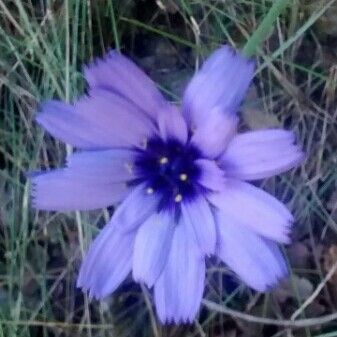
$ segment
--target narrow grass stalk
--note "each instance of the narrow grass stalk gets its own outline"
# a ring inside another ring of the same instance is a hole
[[[262,43],[267,37],[275,22],[279,15],[284,11],[286,7],[290,4],[291,0],[275,0],[272,6],[258,27],[248,40],[243,48],[242,52],[245,56],[250,57],[254,55],[257,51],[259,47]]]

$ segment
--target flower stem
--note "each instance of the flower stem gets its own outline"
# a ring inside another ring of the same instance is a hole
[[[246,43],[242,51],[243,55],[248,57],[252,57],[255,53],[256,55],[257,50],[263,41],[265,40],[274,24],[274,23],[277,18],[288,5],[290,2],[290,0],[274,0],[272,6],[258,27],[255,31],[250,37]]]

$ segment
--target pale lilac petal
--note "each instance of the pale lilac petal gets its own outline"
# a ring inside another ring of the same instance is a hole
[[[168,212],[162,212],[160,213],[156,213],[149,217],[140,227],[137,233],[135,243],[133,257],[133,277],[135,281],[144,282],[148,287],[152,287],[155,282],[161,273],[166,263],[171,247],[172,238],[175,226],[174,219],[172,215]]]
[[[78,148],[87,149],[106,149],[116,147],[142,146],[145,140],[155,132],[155,128],[152,122],[134,105],[117,94],[103,90],[98,89],[90,91],[90,96],[83,96],[73,105],[55,101],[50,101],[42,105],[42,111],[36,118],[38,122],[51,134],[55,137]]]
[[[101,180],[105,183],[111,183],[126,182],[134,179],[137,177],[132,169],[132,166],[136,153],[133,151],[125,149],[112,149],[114,150],[88,151],[75,152],[67,157],[67,163],[68,171],[70,170],[74,172],[78,179],[101,181]]]
[[[200,251],[207,255],[213,254],[215,249],[216,239],[216,230],[215,226],[214,219],[210,206],[204,197],[200,196],[194,200],[183,202],[181,204],[182,222],[185,227],[190,239],[194,239],[199,247]]]
[[[99,89],[90,90],[90,96],[84,97],[76,102],[74,108],[75,112],[89,122],[92,127],[100,131],[101,135],[106,137],[107,146],[111,147],[136,146],[143,146],[144,140],[151,136],[155,133],[155,128],[153,123],[143,114],[141,110],[118,94]]]
[[[274,286],[283,278],[287,276],[287,268],[283,257],[277,245],[261,237],[245,226],[243,226],[219,211],[217,214],[217,221],[219,237],[219,247],[218,254],[222,261],[228,265],[248,286],[258,291],[265,291]]]
[[[113,220],[117,225],[119,230],[124,233],[131,231],[135,229],[145,222],[148,217],[157,211],[158,205],[158,199],[155,194],[148,194],[146,191],[146,187],[142,184],[141,184],[133,188],[133,189],[121,204],[116,210],[113,216]]]
[[[167,105],[158,115],[158,124],[161,136],[163,140],[176,139],[180,141],[185,144],[187,140],[188,136],[188,132],[186,123],[180,111],[175,106],[171,105]]]
[[[113,181],[112,177],[108,176],[88,175],[86,171],[84,175],[76,170],[66,168],[43,173],[37,174],[32,177],[32,196],[33,206],[38,209],[54,211],[89,210],[103,208],[114,204],[122,200],[126,195],[128,191],[127,184]]]
[[[135,233],[123,234],[115,228],[115,226],[112,220],[104,228],[94,241],[82,263],[77,282],[77,287],[81,288],[85,291],[89,291],[89,296],[99,299],[105,297],[113,292],[126,277],[131,270],[132,262],[132,255],[135,237]]]
[[[239,224],[243,227],[247,227],[259,234],[276,241],[285,243],[289,243],[289,236],[290,228],[293,222],[293,217],[286,207],[275,198],[262,190],[247,183],[228,179],[224,187],[222,192],[210,194],[208,196],[209,201],[217,207],[229,220]]]
[[[211,158],[215,158],[222,154],[225,150],[227,145],[234,135],[236,131],[238,120],[236,115],[225,114],[218,106],[212,109],[209,114],[199,126],[197,126],[191,140],[192,144],[196,145],[206,157]]]
[[[176,227],[169,256],[167,263],[154,288],[155,300],[156,308],[159,318],[162,323],[167,323],[171,322],[180,323],[192,322],[196,315],[199,309],[204,287],[205,271],[205,263],[203,257],[193,241],[189,237],[185,231],[184,226],[180,224]]]
[[[232,114],[236,112],[242,100],[253,77],[255,64],[229,47],[224,46],[213,53],[205,62],[201,68],[194,76],[188,86],[184,95],[183,102],[183,110],[185,115],[191,126],[195,126],[202,125],[206,120],[212,116],[212,111],[214,107],[219,107],[220,111]]]
[[[56,138],[57,138],[76,147],[86,149],[101,148],[105,147],[99,139],[97,131],[93,129],[88,121],[78,117],[74,112],[74,109],[72,105],[60,101],[52,100],[46,102],[41,105],[40,113],[37,115],[36,120],[40,125]]]
[[[270,177],[286,171],[300,164],[303,160],[305,156],[299,146],[294,145],[295,137],[293,133],[289,131],[274,129],[272,130],[264,130],[248,132],[235,136],[229,144],[225,152],[222,156],[220,160],[221,165],[225,171],[227,176],[245,180],[255,180]]]
[[[132,150],[118,150],[88,151],[74,153],[67,158],[67,168],[38,174],[32,176],[33,193],[33,203],[36,208],[48,210],[84,210],[102,208],[113,204],[119,201],[125,197],[127,190],[127,182],[136,178],[129,166],[134,159],[135,154]]]
[[[153,81],[129,59],[115,51],[111,51],[103,59],[99,59],[85,67],[84,72],[86,80],[91,88],[103,88],[120,94],[132,102],[147,113],[147,114],[155,119],[158,111],[165,102],[165,100],[156,87]]]
[[[222,191],[225,183],[225,177],[224,179],[225,172],[221,169],[219,167],[216,163],[215,161],[204,159],[199,159],[195,161],[195,164],[199,167],[201,174],[200,179],[199,177],[198,183],[207,189],[213,191]]]
[[[279,272],[278,272],[280,276],[279,278],[285,278],[289,276],[289,272],[288,268],[284,255],[278,245],[278,244],[271,240],[264,238],[263,239],[264,243],[268,246],[269,250],[271,251],[275,258],[278,262]]]

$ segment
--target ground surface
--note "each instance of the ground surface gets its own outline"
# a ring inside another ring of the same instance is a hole
[[[178,100],[185,83],[205,56],[223,42],[241,48],[270,8],[272,0],[194,0],[121,1],[105,0],[88,1],[80,0],[0,0],[0,318],[0,336],[10,337],[71,336],[214,336],[219,337],[298,336],[337,337],[337,278],[337,117],[336,100],[337,68],[337,1],[294,0],[259,51],[257,74],[241,112],[243,129],[256,129],[276,126],[294,130],[309,157],[302,167],[281,176],[261,182],[261,186],[285,202],[295,215],[296,225],[292,235],[293,244],[285,249],[291,274],[290,279],[268,294],[256,294],[231,278],[229,271],[210,261],[204,304],[199,318],[192,326],[162,327],[154,321],[148,294],[129,281],[113,296],[101,303],[91,302],[74,286],[82,254],[94,236],[107,220],[111,211],[72,213],[37,213],[31,209],[25,172],[32,169],[56,167],[63,163],[66,149],[63,145],[44,135],[34,122],[37,104],[50,96],[70,100],[85,90],[80,65],[112,47],[121,49],[149,73],[171,100]]]

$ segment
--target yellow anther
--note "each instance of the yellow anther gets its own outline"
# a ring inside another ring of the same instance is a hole
[[[169,163],[168,162],[168,158],[166,157],[162,157],[159,159],[159,163],[162,165]]]
[[[177,194],[174,199],[175,202],[177,203],[181,202],[183,198],[181,194]]]
[[[153,194],[154,193],[154,189],[150,187],[146,189],[146,193],[149,194]]]
[[[179,179],[182,181],[186,181],[188,177],[187,174],[183,173],[179,175]]]

